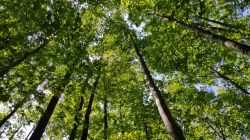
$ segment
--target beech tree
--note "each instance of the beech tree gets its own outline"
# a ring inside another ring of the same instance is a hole
[[[13,0],[3,0],[0,5],[0,139],[103,139],[107,140],[134,139],[175,139],[248,139],[250,135],[249,120],[250,108],[249,95],[250,73],[249,55],[250,50],[249,1],[243,0],[222,0],[218,1],[184,0],[179,1],[165,0],[153,0],[89,1],[71,0],[49,1]]]

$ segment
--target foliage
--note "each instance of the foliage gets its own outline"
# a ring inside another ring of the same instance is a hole
[[[221,72],[248,91],[250,81],[249,56],[240,53],[226,48],[219,44],[180,26],[175,22],[161,18],[157,14],[163,14],[187,24],[210,32],[249,46],[250,42],[249,11],[249,1],[218,0],[214,1],[190,0],[173,1],[169,0],[127,0],[93,1],[71,0],[49,1],[13,0],[3,0],[0,5],[0,121],[9,114],[21,100],[25,99],[24,103],[17,111],[0,129],[0,138],[7,139],[13,136],[17,139],[25,139],[32,128],[36,126],[39,119],[43,114],[53,95],[62,95],[54,111],[42,139],[68,139],[75,122],[79,125],[75,137],[80,139],[84,123],[84,117],[90,96],[93,92],[93,84],[101,66],[101,78],[96,90],[90,117],[89,139],[105,139],[105,129],[107,129],[107,139],[170,139],[165,130],[154,101],[143,75],[141,66],[128,36],[128,29],[135,33],[138,40],[139,48],[150,70],[152,75],[176,121],[181,127],[187,139],[248,139],[250,135],[250,108],[249,97],[227,80],[220,77],[212,70],[215,69]],[[72,72],[69,83],[65,87],[61,87],[63,77],[68,72]],[[108,128],[104,128],[104,103],[106,99],[107,103]],[[81,96],[83,100],[83,108],[77,112]],[[80,118],[79,123],[75,121],[75,115]]]

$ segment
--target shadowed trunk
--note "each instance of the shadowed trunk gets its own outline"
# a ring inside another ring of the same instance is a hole
[[[250,93],[245,89],[235,82],[225,75],[221,73],[214,69],[212,70],[221,78],[229,82],[237,88],[243,93],[249,95],[250,95]]]
[[[99,82],[100,76],[100,74],[99,74],[96,79],[93,85],[93,89],[89,100],[85,115],[84,120],[83,130],[82,133],[81,140],[87,140],[88,132],[90,117],[92,107],[93,99],[94,101],[95,91]]]
[[[8,120],[8,119],[14,115],[18,109],[22,107],[25,102],[27,98],[25,98],[27,97],[23,98],[20,102],[15,105],[13,110],[5,117],[1,120],[0,125],[0,129]]]
[[[221,134],[218,130],[217,132],[217,128],[216,130],[213,126],[206,122],[207,125],[217,134],[220,139],[225,140],[226,140],[226,139],[223,133]]]
[[[80,97],[80,102],[79,107],[77,111],[77,114],[75,116],[75,120],[74,118],[75,122],[73,128],[70,134],[69,140],[74,140],[75,139],[75,135],[77,131],[79,119],[78,116],[78,112],[82,110],[83,104],[83,97]]]
[[[30,52],[25,53],[20,59],[15,61],[15,62],[12,63],[7,66],[6,66],[0,70],[0,77],[4,76],[6,74],[12,69],[19,65],[20,64],[25,60],[36,54],[49,43],[48,42],[46,39],[39,47]]]
[[[205,30],[201,28],[187,24],[183,22],[177,20],[171,17],[160,14],[158,14],[156,15],[162,18],[167,19],[172,22],[176,23],[178,25],[183,28],[194,32],[197,33],[197,34],[207,38],[210,39],[210,40],[223,45],[228,48],[232,50],[234,50],[238,52],[243,53],[249,56],[250,56],[250,46],[243,44],[227,38],[226,37],[214,34],[211,32],[207,30]]]
[[[214,34],[222,33],[226,34],[230,33],[239,34],[243,37],[241,38],[249,38],[250,33],[246,32],[242,32],[242,31],[235,29],[237,28],[233,28],[227,29],[229,28],[222,28],[226,26],[220,27],[216,27],[210,24],[206,23],[198,22],[199,23],[195,22],[194,22],[193,21],[192,26],[194,26],[204,29],[204,27],[207,27],[209,31],[213,33]]]
[[[69,140],[74,140],[75,138],[76,133],[77,131],[79,119],[78,115],[78,111],[79,113],[82,109],[84,101],[83,102],[83,98],[81,95],[80,100],[79,109],[78,107],[77,112],[74,119],[75,121],[73,128],[70,134]],[[86,85],[88,83],[89,77],[88,75],[85,81]],[[86,86],[84,86],[83,92],[85,92]]]
[[[42,136],[49,121],[50,117],[51,117],[58,102],[61,95],[61,93],[57,94],[59,95],[54,95],[51,99],[47,107],[47,108],[40,119],[36,127],[29,140],[40,140]],[[62,85],[58,88],[58,92],[63,92],[64,87],[67,85],[70,79],[71,73],[68,72],[64,77],[62,80]]]
[[[232,28],[237,29],[237,28],[230,24],[225,23],[218,21],[207,18],[202,17],[198,17],[200,18],[208,22],[209,22],[221,25],[222,26]]]
[[[133,39],[132,35],[129,33],[132,43],[138,57],[142,67],[143,71],[144,74],[149,86],[152,93],[153,97],[155,101],[160,115],[165,125],[167,131],[170,135],[171,139],[176,140],[185,140],[184,134],[183,133],[180,127],[178,126],[173,117],[162,96],[159,89],[158,88],[155,84],[148,68],[141,53],[140,52],[138,47],[136,43]]]

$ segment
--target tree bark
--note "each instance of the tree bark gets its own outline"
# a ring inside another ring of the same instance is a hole
[[[169,16],[167,16],[160,14],[155,14],[158,16],[162,18],[167,19],[170,21],[175,23],[179,26],[183,28],[194,32],[197,33],[197,34],[207,38],[217,43],[224,45],[225,47],[247,55],[250,56],[250,46],[243,44],[227,38],[223,36],[214,34],[211,32],[195,26],[189,25],[183,22],[177,20]]]
[[[183,133],[181,129],[177,124],[174,119],[161,94],[160,91],[154,82],[149,70],[147,66],[141,53],[140,52],[138,47],[131,34],[129,33],[132,43],[138,57],[142,67],[143,71],[144,74],[149,86],[152,93],[153,97],[155,101],[160,115],[165,125],[165,127],[171,138],[171,139],[176,140],[185,140],[184,134]]]
[[[81,140],[87,140],[88,132],[90,117],[92,107],[93,99],[94,101],[95,91],[99,82],[100,76],[100,74],[99,74],[96,79],[93,85],[93,89],[89,100],[85,115],[84,120],[84,124],[82,133]]]
[[[108,113],[107,108],[108,108],[107,104],[108,104],[107,96],[105,94],[104,101],[104,140],[107,140],[108,136]]]
[[[243,93],[249,95],[250,95],[250,93],[245,89],[235,82],[225,75],[214,69],[213,69],[216,74],[221,78],[229,82],[237,88]]]
[[[0,129],[9,119],[9,118],[13,116],[19,108],[21,108],[26,100],[26,97],[24,97],[20,102],[15,105],[13,110],[5,117],[1,120],[0,125]]]
[[[17,60],[14,62],[6,66],[0,70],[0,77],[2,77],[10,71],[10,70],[14,68],[20,64],[25,60],[36,54],[49,43],[48,42],[46,39],[39,47],[30,52],[25,53],[19,60]]]
[[[77,111],[77,114],[75,116],[75,120],[74,118],[75,122],[73,128],[70,134],[69,140],[74,140],[75,139],[75,135],[77,131],[79,119],[78,116],[78,112],[82,110],[83,104],[83,97],[80,97],[80,102],[79,107]]]
[[[51,99],[47,107],[47,108],[42,116],[38,122],[38,123],[36,127],[29,140],[40,140],[42,136],[49,121],[50,117],[51,117],[58,102],[61,95],[61,93],[58,95],[54,95]],[[62,80],[62,85],[58,88],[58,92],[63,92],[63,88],[68,84],[70,79],[71,73],[68,72],[64,77]]]
[[[221,25],[222,26],[231,28],[238,29],[232,25],[224,23],[219,21],[213,20],[208,18],[200,17],[202,19],[208,22],[209,22]]]
[[[84,101],[82,96],[81,95],[80,100],[79,109],[78,107],[77,112],[74,119],[75,121],[73,128],[70,134],[69,140],[74,140],[75,139],[75,135],[77,131],[79,119],[78,114],[82,109]],[[85,81],[85,83],[87,83],[89,79],[89,77],[88,75]],[[85,92],[86,86],[84,86],[83,92]]]

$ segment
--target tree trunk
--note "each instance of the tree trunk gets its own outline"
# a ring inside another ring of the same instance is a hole
[[[208,18],[200,17],[202,19],[208,22],[209,22],[221,25],[222,26],[231,28],[238,29],[232,25],[224,23],[219,21],[213,20]]]
[[[78,116],[78,112],[82,110],[83,104],[83,97],[81,97],[80,100],[79,109],[78,107],[77,114],[75,116],[75,122],[72,130],[70,134],[69,140],[74,140],[75,139],[75,135],[77,131],[79,119]]]
[[[238,52],[243,53],[249,56],[250,56],[250,46],[243,44],[227,38],[226,37],[214,34],[211,32],[207,30],[205,30],[195,26],[189,25],[183,22],[177,20],[171,17],[160,14],[158,14],[156,15],[162,18],[168,19],[168,20],[173,22],[177,24],[178,25],[183,28],[194,32],[197,33],[197,34],[207,38],[217,43],[222,44],[227,48],[234,50]]]
[[[13,68],[14,68],[23,62],[23,61],[36,54],[49,43],[48,42],[46,39],[39,47],[30,52],[25,53],[20,59],[15,61],[15,62],[12,63],[7,66],[6,66],[0,70],[0,77],[4,76],[6,74]]]
[[[96,79],[93,85],[93,89],[89,100],[85,115],[84,120],[84,124],[82,133],[81,140],[87,140],[88,132],[90,117],[92,105],[94,99],[95,93],[95,91],[99,82],[100,76],[100,74],[99,74]]]
[[[149,86],[152,93],[153,97],[155,101],[160,115],[165,125],[167,131],[170,135],[171,139],[176,140],[185,140],[184,134],[183,133],[181,129],[177,124],[174,119],[163,98],[158,88],[155,84],[148,68],[141,53],[140,52],[138,47],[136,43],[133,39],[132,35],[129,33],[132,43],[138,57],[142,67],[143,71],[144,74]]]
[[[221,73],[214,69],[213,69],[216,74],[221,78],[229,82],[237,88],[243,93],[249,95],[250,95],[250,93],[245,89],[235,82],[225,75]]]
[[[107,102],[107,97],[105,94],[104,101],[104,140],[107,140],[108,136],[108,113],[107,109],[108,105],[107,107],[108,101]]]
[[[202,23],[192,23],[192,25],[197,27],[205,29],[203,28],[205,24],[206,27],[207,25],[208,30],[212,32],[214,34],[223,33],[227,34],[228,33],[234,33],[239,34],[244,38],[249,38],[249,34],[250,35],[248,32],[243,32],[234,27],[230,27],[230,29],[224,28],[222,28],[227,26],[219,27],[215,27],[210,24]],[[212,19],[211,21],[213,21]],[[215,22],[217,22],[216,20]],[[217,24],[219,24],[218,22]]]
[[[40,140],[42,136],[49,121],[50,117],[51,117],[56,106],[58,102],[61,95],[61,93],[58,95],[54,95],[50,101],[48,106],[47,107],[47,108],[42,116],[38,122],[37,126],[36,127],[29,140]],[[67,85],[70,79],[71,73],[68,72],[64,77],[62,80],[63,83],[62,84],[58,89],[58,92],[63,92],[63,88]]]
[[[0,124],[0,128],[7,122],[9,118],[13,116],[18,109],[22,107],[22,106],[26,100],[26,97],[24,97],[20,102],[15,105],[13,110],[5,117],[1,120]]]
[[[83,102],[83,98],[81,95],[80,100],[79,108],[77,110],[75,117],[74,121],[75,119],[75,122],[73,128],[70,134],[69,140],[74,140],[75,139],[75,135],[77,131],[79,119],[78,114],[82,109],[84,101]],[[85,81],[85,83],[88,83],[89,77],[89,75],[87,75],[87,77]],[[84,86],[83,92],[85,92],[86,86]]]

